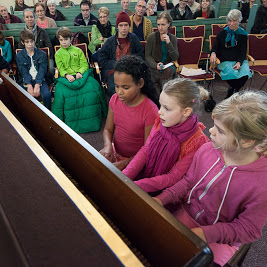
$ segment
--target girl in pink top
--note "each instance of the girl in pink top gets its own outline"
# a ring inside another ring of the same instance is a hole
[[[205,144],[198,150],[186,175],[173,186],[165,190],[155,198],[162,206],[171,203],[175,204],[174,215],[182,222],[207,243],[213,252],[215,263],[224,266],[242,243],[251,243],[260,237],[267,218],[266,206],[267,200],[267,129],[266,125],[267,119],[267,96],[265,92],[246,91],[242,93],[236,93],[216,106],[212,114],[214,121],[214,126],[209,130],[211,142]]]
[[[200,104],[201,100],[208,97],[208,92],[202,87],[199,88],[196,83],[189,79],[177,78],[166,83],[160,96],[160,103],[161,107],[159,111],[159,115],[151,131],[146,143],[123,172],[127,176],[133,180],[138,177],[139,181],[134,182],[146,192],[157,192],[173,185],[186,173],[192,161],[194,154],[200,146],[209,140],[202,131],[204,128],[203,124],[198,122],[197,116],[195,113]]]
[[[104,132],[103,130],[104,148],[99,152],[112,162],[121,170],[124,169],[133,157],[144,144],[149,134],[157,116],[158,108],[157,106],[158,102],[155,87],[151,79],[149,68],[147,64],[141,59],[133,55],[126,55],[116,62],[114,69],[114,80],[116,93],[111,98],[109,104],[109,109]]]

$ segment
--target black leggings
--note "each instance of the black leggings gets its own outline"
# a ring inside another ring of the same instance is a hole
[[[231,80],[227,80],[227,82],[231,88],[232,87],[234,89],[236,90],[234,91],[239,91],[240,88],[244,86],[244,85],[248,79],[248,78],[247,74],[246,76],[244,76],[238,79]]]

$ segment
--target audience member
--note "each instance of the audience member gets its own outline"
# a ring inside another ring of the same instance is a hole
[[[201,0],[200,3],[199,10],[196,11],[193,16],[193,19],[195,19],[199,17],[202,17],[206,19],[211,18],[215,18],[215,14],[214,10],[211,9],[211,0]]]
[[[251,30],[251,34],[257,34],[261,33],[262,34],[267,33],[267,0],[262,0],[262,3],[258,9],[256,13],[256,15],[255,19],[254,24]]]
[[[68,0],[62,0],[59,2],[59,6],[62,7],[69,8],[70,7],[74,7],[75,5],[72,1]]]
[[[1,13],[0,23],[5,24],[18,23],[22,23],[22,20],[18,17],[14,15],[11,15],[8,11],[6,7],[1,5],[0,8],[0,15]]]
[[[209,94],[203,87],[199,88],[195,82],[189,79],[177,78],[166,83],[160,96],[160,103],[161,107],[158,113],[158,117],[145,144],[123,172],[127,176],[133,180],[137,178],[136,184],[147,192],[157,192],[173,185],[183,178],[188,170],[196,152],[204,143],[208,142],[208,138],[204,134],[202,130],[205,128],[203,124],[198,122],[196,112],[200,105],[202,99],[208,98]]]
[[[4,59],[2,55],[0,55],[0,71],[6,74],[10,73],[9,72],[9,65],[5,59]]]
[[[80,4],[81,12],[78,16],[75,17],[74,22],[74,26],[84,26],[93,25],[97,24],[98,20],[93,14],[90,14],[91,8],[91,3],[86,0],[82,0]]]
[[[129,33],[129,30],[131,23],[129,16],[124,11],[118,14],[116,22],[116,27],[118,28],[118,32],[114,35],[106,40],[106,41],[100,50],[98,57],[98,62],[102,68],[101,72],[102,80],[103,82],[107,82],[107,86],[109,97],[113,95],[115,91],[114,78],[114,66],[116,61],[127,54],[134,54],[142,58],[144,58],[143,48],[138,38],[135,34]]]
[[[172,19],[168,12],[166,11],[160,13],[157,17],[157,21],[158,31],[152,33],[148,38],[145,51],[145,59],[150,67],[151,75],[152,79],[157,85],[157,90],[158,96],[162,89],[163,83],[175,77],[176,75],[176,70],[174,66],[169,67],[163,70],[163,64],[167,64],[178,59],[179,54],[177,46],[177,37],[174,35],[169,33],[168,30],[172,24]]]
[[[192,11],[191,10],[187,4],[188,0],[180,0],[178,4],[170,11],[170,14],[174,21],[175,20],[191,20],[193,17]]]
[[[229,260],[239,248],[241,244],[252,243],[262,235],[262,231],[267,219],[266,207],[267,197],[267,161],[266,157],[267,151],[267,129],[266,125],[267,117],[267,97],[265,92],[246,91],[242,94],[235,94],[230,98],[218,104],[213,111],[212,116],[215,124],[210,130],[210,137],[212,141],[199,148],[187,173],[183,179],[157,196],[155,200],[162,205],[173,204],[172,214],[208,244],[213,253],[214,266],[227,266]]]
[[[49,0],[38,0],[38,3],[43,4],[45,12],[45,13],[48,12],[47,1]]]
[[[27,90],[30,95],[37,98],[41,95],[44,104],[46,108],[51,109],[51,94],[48,86],[45,80],[45,78],[47,71],[47,65],[48,63],[47,58],[47,54],[43,51],[35,47],[35,36],[30,30],[24,29],[20,34],[20,40],[25,48],[16,55],[16,60],[19,71],[22,77],[20,84],[25,90]]]
[[[111,24],[109,20],[109,11],[107,7],[100,7],[98,11],[99,20],[96,25],[93,25],[92,28],[91,40],[88,47],[89,49],[92,54],[92,60],[95,62],[99,61],[98,60],[98,52],[97,52],[101,47],[107,38],[111,37],[111,36],[116,34],[116,29],[113,25],[112,27]]]
[[[130,16],[131,24],[130,29],[129,31],[136,34],[140,41],[146,41],[148,37],[153,31],[153,29],[151,21],[145,17],[144,18],[144,14],[146,10],[146,2],[143,0],[138,0],[135,6],[135,9],[136,11],[134,15]]]
[[[102,119],[102,114],[106,117],[107,109],[106,100],[102,89],[97,81],[93,77],[93,70],[89,68],[87,60],[82,50],[72,45],[71,46],[72,33],[69,28],[63,27],[57,31],[56,37],[59,39],[60,44],[60,48],[55,55],[55,60],[61,77],[58,79],[55,90],[55,95],[52,108],[52,112],[63,121],[71,128],[78,133],[90,132],[99,130]]]
[[[188,0],[187,6],[188,5],[192,12],[193,15],[199,8],[200,10],[200,3],[199,3],[194,0]]]
[[[130,4],[130,0],[121,0],[122,11],[126,13],[130,16],[134,14],[134,12],[128,9],[128,8]],[[116,18],[118,15],[121,11],[120,11],[116,14]]]
[[[49,63],[51,76],[54,72],[54,63],[52,58],[54,54],[54,53],[50,39],[46,31],[38,26],[35,22],[35,16],[34,12],[30,9],[25,9],[23,12],[23,16],[25,23],[25,28],[31,30],[34,35],[35,39],[35,46],[38,48],[42,48],[47,47],[49,48],[50,56],[50,61]],[[18,44],[18,48],[24,48],[23,42],[20,41]]]
[[[45,9],[43,4],[38,2],[34,6],[34,12],[36,13],[37,17],[37,19],[35,21],[39,27],[43,29],[50,28],[57,28],[57,26],[54,20],[50,18],[45,16]]]
[[[118,168],[121,170],[125,168],[133,157],[144,144],[150,132],[156,118],[158,110],[157,106],[158,102],[155,92],[155,88],[151,79],[148,65],[141,59],[136,56],[130,55],[126,55],[116,62],[114,69],[114,80],[116,89],[116,93],[111,98],[109,104],[109,111],[105,127],[103,132],[104,146],[100,153],[113,163]]]
[[[149,0],[147,3],[147,4],[146,8],[147,6],[146,12],[144,16],[149,16],[147,17],[152,16],[157,16],[157,12],[155,11],[154,10],[156,5],[156,1],[154,0]]]
[[[0,31],[0,47],[2,50],[2,55],[5,60],[9,63],[11,63],[12,59],[12,49],[10,44],[6,39],[5,41],[5,37],[2,31]]]
[[[48,11],[46,12],[46,16],[54,20],[55,21],[62,21],[66,20],[65,16],[58,10],[56,8],[56,0],[49,0],[47,1]]]
[[[238,26],[242,18],[241,12],[236,9],[232,9],[228,14],[226,18],[228,26],[222,31],[217,35],[215,42],[211,50],[211,54],[210,59],[211,64],[215,64],[217,58],[222,62],[218,65],[218,69],[221,70],[220,76],[222,80],[226,80],[229,85],[228,93],[226,97],[230,97],[234,93],[239,91],[241,87],[243,87],[249,77],[250,78],[252,76],[249,68],[248,61],[246,60],[247,48],[247,41],[248,35],[246,31]]]
[[[22,11],[27,8],[31,8],[23,2],[25,1],[23,0],[15,0],[15,6],[14,11]]]
[[[255,4],[255,0],[249,0],[249,2],[242,4],[242,6],[240,10],[242,15],[242,19],[241,24],[242,28],[246,29],[246,25],[249,17],[251,7]]]
[[[158,0],[157,11],[164,11],[172,9],[174,6],[172,3],[168,3],[167,0]]]
[[[90,8],[91,11],[98,10],[97,6],[94,4],[93,5],[93,0],[87,0],[91,5],[91,10]]]

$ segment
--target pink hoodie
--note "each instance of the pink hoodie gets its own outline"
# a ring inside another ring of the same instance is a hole
[[[240,166],[225,166],[221,151],[214,149],[212,143],[205,143],[196,153],[192,163],[187,173],[184,178],[173,186],[165,190],[157,197],[162,201],[164,205],[168,203],[175,203],[186,199],[186,203],[183,204],[184,208],[192,218],[201,225],[206,237],[208,243],[223,243],[231,246],[237,243],[247,243],[252,242],[259,238],[263,227],[267,219],[267,158],[263,156],[251,164]]]

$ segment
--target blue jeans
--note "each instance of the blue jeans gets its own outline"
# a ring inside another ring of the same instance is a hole
[[[44,80],[42,84],[40,87],[40,94],[41,94],[44,105],[47,109],[51,110],[51,93],[47,84]],[[32,81],[32,86],[34,87],[36,83],[35,81]],[[27,92],[27,87],[26,87],[22,85],[22,86]]]

